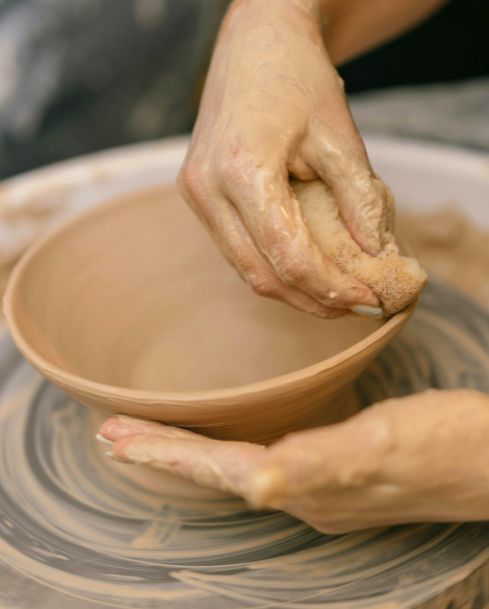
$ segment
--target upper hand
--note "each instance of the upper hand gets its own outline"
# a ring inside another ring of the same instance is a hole
[[[431,391],[401,399],[392,399],[370,407],[347,421],[327,427],[291,434],[268,448],[254,444],[213,440],[188,431],[123,416],[111,417],[101,428],[102,435],[113,442],[113,455],[120,460],[149,465],[175,473],[203,485],[241,495],[253,506],[275,508],[288,512],[323,532],[335,533],[370,527],[420,521],[443,521],[480,520],[489,518],[489,396],[470,391]]]
[[[237,0],[223,24],[210,68],[192,141],[179,177],[179,187],[184,197],[207,226],[227,257],[257,293],[282,300],[302,310],[326,317],[339,315],[359,304],[375,307],[380,303],[369,287],[340,271],[333,261],[321,252],[309,234],[288,181],[290,175],[303,181],[320,177],[330,185],[342,215],[353,237],[367,253],[375,255],[381,248],[390,213],[388,190],[373,173],[362,141],[351,117],[341,81],[330,60],[322,40],[319,18],[295,0]]]

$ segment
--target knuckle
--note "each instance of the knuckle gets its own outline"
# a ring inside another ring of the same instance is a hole
[[[280,275],[288,284],[301,284],[306,280],[308,273],[307,265],[299,258],[294,256],[285,256],[277,262],[277,266]]]
[[[248,188],[251,186],[256,186],[256,177],[259,172],[263,173],[263,168],[256,155],[242,146],[230,144],[222,148],[224,149],[214,158],[212,163],[214,173],[220,181],[235,188]]]
[[[255,293],[261,296],[271,298],[277,297],[280,291],[279,284],[268,276],[263,274],[257,273],[248,273],[246,280],[251,287]]]
[[[311,270],[310,265],[311,261],[308,255],[307,247],[304,247],[304,238],[299,234],[294,234],[287,230],[283,225],[277,226],[273,224],[269,227],[267,241],[272,244],[269,248],[269,257],[279,276],[285,283],[294,285],[301,284],[308,279]]]
[[[204,196],[206,191],[205,178],[199,164],[191,160],[184,164],[179,173],[177,179],[177,186],[180,193],[185,199],[199,200]]]
[[[216,157],[213,162],[214,172],[222,179],[227,180],[234,179],[238,173],[238,160],[224,153]]]

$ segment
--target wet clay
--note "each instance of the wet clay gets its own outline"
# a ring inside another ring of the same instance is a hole
[[[202,428],[215,436],[257,440],[316,423],[348,416],[339,396],[411,316],[409,310],[385,322],[352,317],[324,321],[272,300],[257,297],[230,266],[173,187],[165,187],[122,198],[85,214],[30,251],[15,273],[7,294],[5,310],[14,336],[23,352],[43,373],[85,403],[106,409]]]

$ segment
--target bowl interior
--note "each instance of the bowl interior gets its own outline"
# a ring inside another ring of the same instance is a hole
[[[21,264],[16,275],[11,306],[17,327],[31,349],[50,363],[82,378],[118,387],[142,390],[191,391],[228,388],[264,380],[301,369],[335,355],[366,337],[381,325],[380,321],[349,317],[336,320],[320,320],[274,301],[256,296],[225,261],[209,236],[172,186],[153,189],[122,197],[82,216],[36,246]]]

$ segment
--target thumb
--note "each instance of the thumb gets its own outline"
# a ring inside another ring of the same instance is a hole
[[[284,510],[288,503],[318,492],[337,491],[341,489],[349,489],[368,485],[381,471],[382,464],[391,448],[391,432],[388,419],[375,409],[370,408],[342,423],[289,435],[270,447],[250,473],[248,494],[250,503],[255,507],[272,507]]]

